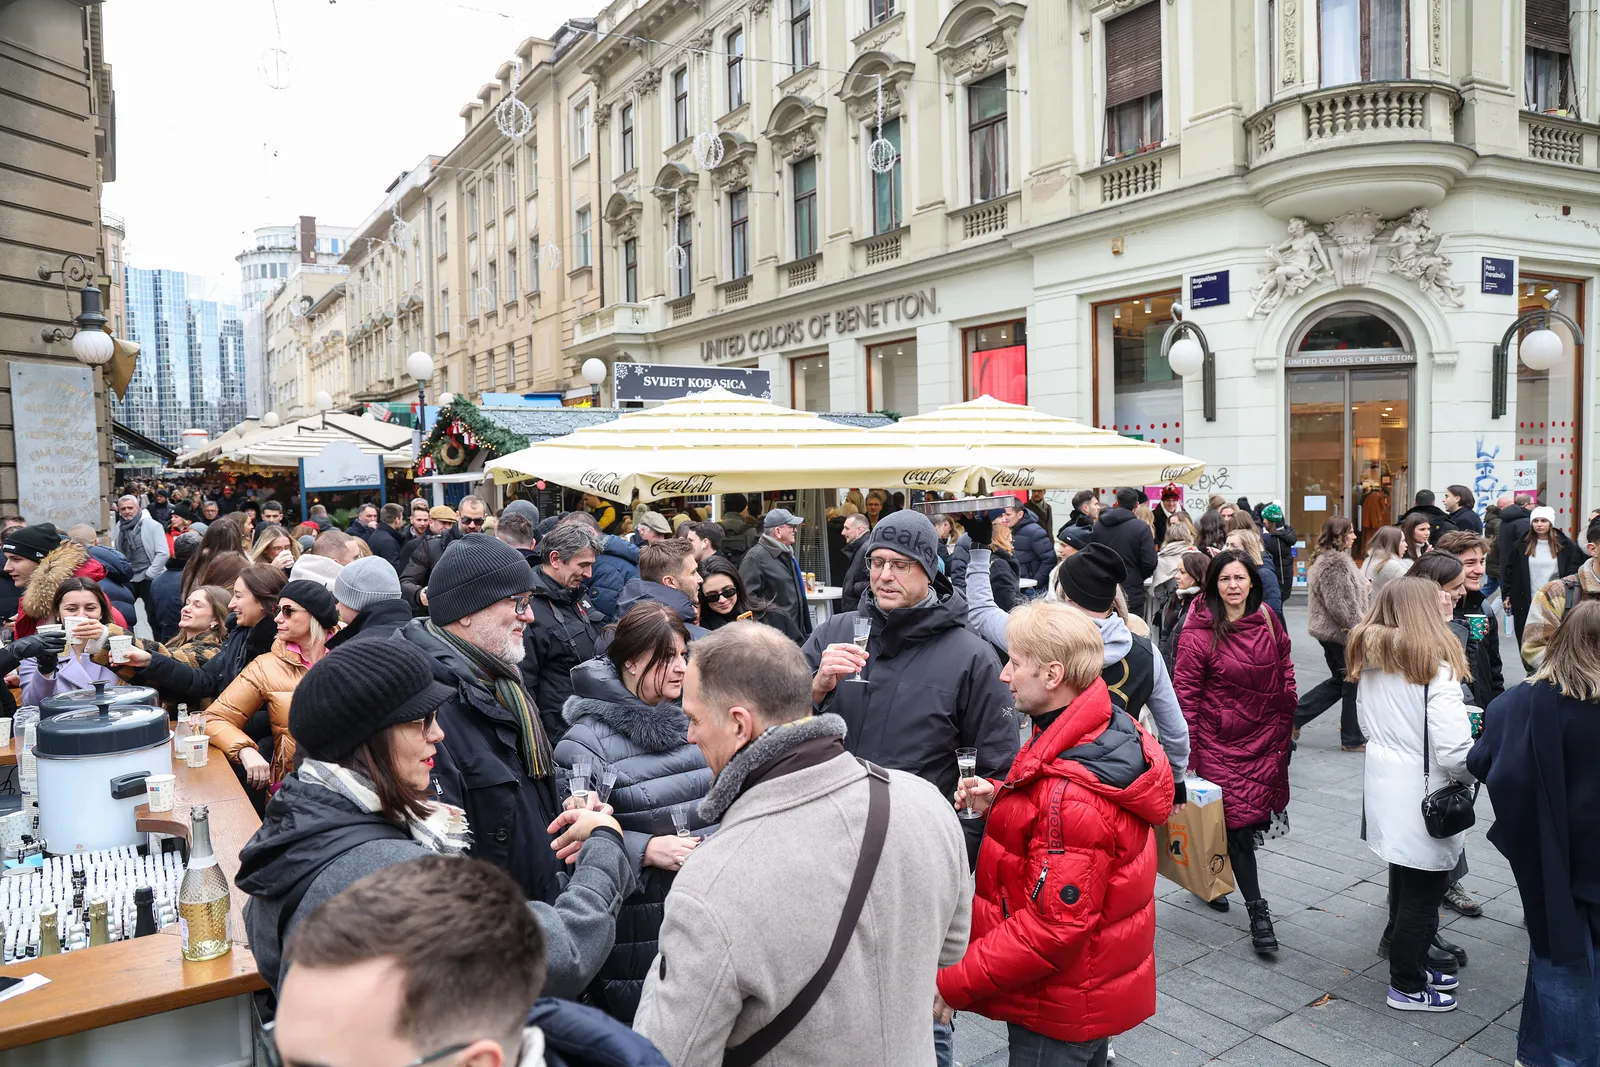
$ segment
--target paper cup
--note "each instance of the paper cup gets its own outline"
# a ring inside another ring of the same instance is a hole
[[[111,662],[115,664],[124,664],[128,662],[129,654],[133,646],[133,639],[131,635],[111,635],[109,639],[109,652]]]
[[[13,726],[13,719],[9,717],[0,717],[0,746],[10,744],[12,738]]]
[[[41,624],[36,627],[36,633],[63,633],[65,629],[63,625],[59,624]]]
[[[1467,614],[1465,618],[1471,637],[1476,640],[1482,640],[1489,634],[1489,621],[1487,615],[1481,614]]]
[[[149,776],[146,780],[149,810],[153,812],[173,811],[175,805],[175,788],[176,776],[172,774],[158,774]]]
[[[187,754],[187,765],[191,768],[200,768],[207,765],[209,753],[209,737],[203,735],[191,738],[191,746]]]

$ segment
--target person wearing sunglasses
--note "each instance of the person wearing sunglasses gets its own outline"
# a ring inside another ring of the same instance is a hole
[[[302,923],[292,944],[277,1017],[264,1028],[268,1067],[534,1067],[604,1063],[613,1067],[668,1067],[668,1060],[646,1039],[590,1007],[555,998],[562,947],[540,914],[523,907],[514,884],[505,874],[485,864],[442,856],[428,856],[382,869],[350,885]]]
[[[470,495],[462,498],[456,510],[444,505],[435,506],[430,512],[430,537],[414,551],[400,573],[402,593],[416,615],[421,616],[428,614],[427,591],[431,574],[446,549],[462,536],[484,532],[489,509],[481,497]]]
[[[244,919],[261,976],[277,991],[286,971],[281,959],[285,940],[323,904],[356,881],[385,868],[432,856],[460,857],[466,850],[473,830],[463,809],[438,799],[433,784],[435,759],[445,735],[438,712],[456,689],[435,679],[428,655],[405,641],[359,641],[330,653],[297,687],[290,713],[291,728],[305,757],[267,805],[262,825],[241,852],[237,885],[248,895]],[[605,810],[573,812],[562,846],[581,842],[568,887],[556,904],[529,904],[551,950],[551,988],[557,995],[574,996],[589,982],[609,954],[615,936],[614,905],[635,887],[617,821]],[[442,926],[454,917],[469,926],[486,918],[478,908],[453,912],[438,899],[422,906],[421,915],[444,937]],[[470,866],[462,861],[452,867],[465,875]],[[462,946],[452,940],[448,957]]]
[[[700,626],[707,631],[715,631],[735,621],[752,620],[778,629],[798,644],[803,640],[793,620],[787,613],[773,609],[771,605],[749,597],[737,566],[723,556],[713,554],[699,564],[702,581],[700,592]]]
[[[282,586],[276,609],[277,635],[270,650],[251,661],[207,709],[206,731],[212,745],[223,751],[242,774],[253,797],[260,799],[263,790],[275,788],[292,769],[296,744],[289,727],[290,702],[295,690],[310,668],[323,658],[330,633],[340,622],[334,597],[320,582],[296,579]],[[245,729],[253,714],[264,708],[269,712],[273,740],[271,760],[265,759]]]

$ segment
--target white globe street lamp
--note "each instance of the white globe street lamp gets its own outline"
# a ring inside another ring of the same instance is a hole
[[[1522,362],[1532,370],[1548,370],[1562,360],[1566,355],[1564,342],[1556,332],[1545,327],[1533,331],[1524,336],[1519,345],[1519,355]]]
[[[1584,344],[1583,330],[1571,317],[1560,312],[1557,307],[1561,294],[1559,289],[1552,288],[1546,294],[1547,306],[1543,308],[1532,307],[1517,316],[1492,351],[1492,374],[1491,419],[1498,419],[1506,415],[1509,407],[1509,384],[1513,369],[1510,365],[1510,347],[1521,331],[1526,330],[1518,346],[1518,354],[1522,363],[1533,371],[1546,371],[1570,357],[1566,339],[1551,327],[1559,322],[1575,346]]]
[[[1174,340],[1168,352],[1168,361],[1173,372],[1182,377],[1188,377],[1200,372],[1203,367],[1204,351],[1200,343],[1186,334]]]
[[[406,365],[407,373],[417,382],[416,416],[414,422],[413,445],[413,467],[420,458],[423,425],[426,417],[425,387],[428,380],[432,377],[435,367],[433,358],[429,353],[419,350],[412,353],[407,357]]]
[[[267,428],[275,428],[279,426],[281,421],[279,415],[274,411],[269,411],[262,417],[262,425]]]
[[[429,353],[420,350],[410,354],[407,358],[406,367],[408,375],[418,382],[419,386],[431,378],[434,372],[434,360]]]
[[[101,329],[80,330],[73,336],[71,346],[74,356],[82,363],[89,366],[100,366],[109,362],[115,352],[115,343],[112,337]]]
[[[1183,319],[1187,308],[1180,302],[1174,301],[1171,307],[1173,322],[1164,335],[1162,342],[1162,352],[1174,374],[1186,378],[1199,374],[1202,378],[1203,415],[1207,422],[1216,420],[1216,390],[1215,361],[1210,351],[1206,336],[1199,326]]]
[[[325,390],[319,390],[314,397],[314,403],[319,411],[325,412],[333,407],[333,399],[330,393]]]
[[[597,405],[600,391],[600,387],[607,377],[608,370],[604,361],[596,357],[591,357],[584,362],[581,368],[581,375],[585,382],[591,386],[592,392],[592,402]]]

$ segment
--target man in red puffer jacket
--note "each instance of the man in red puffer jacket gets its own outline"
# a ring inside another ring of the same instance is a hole
[[[955,1008],[1007,1022],[1013,1059],[1073,1067],[1104,1067],[1109,1039],[1156,1014],[1154,891],[1157,861],[1152,827],[1164,823],[1172,812],[1173,772],[1158,742],[1123,711],[1114,709],[1101,675],[1104,648],[1094,621],[1066,605],[1036,602],[1014,612],[1007,626],[1010,661],[1002,676],[1015,695],[1017,708],[1033,720],[1033,738],[1016,757],[1004,783],[968,777],[956,791],[957,806],[988,812],[985,847],[979,853],[971,937],[962,961],[939,972],[935,1012],[945,1021]]]

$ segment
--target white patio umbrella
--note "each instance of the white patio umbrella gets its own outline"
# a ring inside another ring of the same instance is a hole
[[[559,438],[540,442],[487,463],[485,469],[500,483],[541,479],[626,503],[636,489],[644,502],[675,496],[865,485],[897,484],[902,471],[892,466],[893,450],[875,447],[866,430],[838,424],[820,416],[715,388],[694,395],[670,400],[653,409],[631,412],[608,423],[582,428]],[[881,455],[890,458],[891,466],[876,462]]]
[[[1156,445],[1018,405],[984,396],[865,431],[867,438],[885,447],[883,460],[904,465],[899,479],[877,484],[962,493],[977,493],[981,478],[988,491],[1158,485],[1173,482],[1191,484],[1203,473],[1204,463]]]

